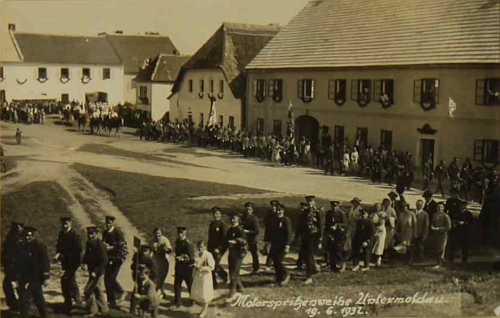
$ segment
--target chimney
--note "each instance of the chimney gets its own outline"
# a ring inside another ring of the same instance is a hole
[[[12,32],[15,32],[16,30],[16,25],[12,23],[9,23],[8,26],[8,30]]]
[[[115,34],[123,34],[123,30],[117,30],[116,29]]]

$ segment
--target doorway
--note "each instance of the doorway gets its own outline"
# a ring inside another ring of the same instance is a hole
[[[421,167],[423,167],[426,161],[430,158],[432,163],[432,168],[434,168],[434,158],[435,144],[435,140],[431,139],[421,139],[420,144],[421,163]]]
[[[300,142],[302,137],[306,137],[311,143],[311,147],[314,151],[318,145],[319,139],[319,122],[313,117],[307,115],[301,116],[296,119],[295,128],[295,134],[296,142]]]

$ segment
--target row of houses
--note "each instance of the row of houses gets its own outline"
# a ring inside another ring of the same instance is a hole
[[[211,103],[215,100],[218,121],[221,125],[284,136],[287,128],[288,107],[293,104],[296,138],[306,137],[317,146],[321,127],[328,127],[330,135],[338,141],[359,139],[366,145],[412,152],[416,166],[421,166],[424,160],[450,160],[454,157],[469,158],[485,164],[498,164],[500,143],[500,5],[497,0],[376,0],[312,0],[285,27],[224,23],[192,57],[181,56],[168,37],[150,36],[137,37],[102,34],[95,38],[43,36],[38,45],[24,39],[35,36],[10,32],[20,61],[5,63],[0,88],[16,99],[29,93],[34,99],[47,87],[45,78],[54,79],[59,88],[55,92],[68,85],[66,73],[74,76],[72,94],[81,101],[90,91],[112,102],[131,101],[157,119],[167,111],[171,120],[190,120],[197,124],[208,122]],[[23,75],[8,76],[8,66],[25,67]],[[54,39],[71,42],[66,49],[55,49]],[[62,64],[71,65],[69,72],[62,73]],[[88,43],[93,43],[93,50],[85,51]],[[41,62],[48,63],[44,72]]]

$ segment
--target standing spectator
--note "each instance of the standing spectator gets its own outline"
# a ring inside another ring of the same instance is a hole
[[[362,209],[361,205],[361,201],[358,197],[354,197],[351,201],[351,206],[347,216],[347,227],[346,240],[344,244],[346,250],[350,250],[352,246],[352,241],[355,235],[356,231],[357,221],[361,218],[360,212]]]
[[[437,204],[437,211],[431,223],[431,230],[435,233],[436,241],[436,246],[438,261],[437,265],[432,268],[438,269],[443,266],[448,236],[448,232],[451,228],[451,221],[449,217],[445,212],[445,205],[442,201]]]
[[[443,186],[443,182],[447,177],[448,179],[448,174],[446,170],[446,162],[442,159],[438,165],[437,165],[434,173],[438,182],[438,184],[437,189],[435,193],[441,193],[442,197],[445,197],[445,194]]]
[[[285,255],[289,252],[292,239],[292,227],[290,219],[284,215],[285,211],[285,206],[278,203],[276,216],[269,222],[269,231],[266,231],[266,236],[265,240],[270,245],[270,249],[269,253],[273,260],[276,278],[276,284],[280,286],[286,285],[290,279],[290,275],[288,273],[286,268],[283,263]]]
[[[356,223],[356,231],[352,243],[352,254],[353,266],[352,271],[358,271],[360,267],[359,264],[359,260],[362,254],[364,258],[364,267],[360,270],[365,271],[369,270],[369,266],[371,245],[372,240],[374,231],[372,221],[368,219],[368,212],[362,209],[359,211],[360,219]]]
[[[394,245],[394,237],[397,218],[397,215],[394,209],[390,205],[390,201],[388,198],[384,198],[382,202],[382,210],[386,215],[387,219],[385,223],[386,231],[386,237],[384,249],[385,250],[384,255],[387,255],[387,251],[392,249]]]
[[[207,247],[205,241],[199,241],[197,244],[197,251],[194,262],[194,275],[191,295],[191,299],[195,302],[203,306],[202,312],[198,315],[201,318],[205,317],[207,313],[209,304],[214,299],[214,291],[212,277],[212,273],[215,268],[215,262],[211,253],[207,251]]]
[[[347,173],[349,172],[350,164],[350,157],[349,150],[347,149],[343,152],[342,163],[342,168],[343,174]]]
[[[423,166],[422,173],[424,179],[423,190],[427,190],[431,181],[432,181],[433,177],[433,172],[432,161],[431,157],[428,157]]]
[[[450,235],[450,243],[448,247],[448,259],[451,265],[454,261],[457,247],[460,247],[462,251],[462,263],[465,264],[468,260],[468,254],[470,231],[473,225],[474,219],[472,214],[467,208],[467,200],[459,200],[459,206],[460,212],[452,217],[451,218],[451,229],[449,233]]]
[[[433,193],[429,190],[425,190],[422,196],[423,196],[425,201],[424,205],[423,210],[427,212],[429,217],[429,222],[432,222],[435,212],[436,214],[437,208],[437,204],[432,197],[433,197]]]
[[[412,246],[416,237],[417,229],[417,223],[415,214],[409,210],[409,205],[405,204],[403,211],[399,214],[396,229],[396,233],[398,234],[399,240],[401,243],[402,250],[405,251],[408,257],[407,261],[408,265],[413,263],[413,253]]]
[[[174,307],[179,308],[182,304],[181,293],[182,287],[182,283],[185,282],[187,287],[190,294],[193,280],[192,266],[194,263],[194,251],[192,245],[187,238],[187,227],[177,227],[178,235],[175,245],[175,256],[176,260],[175,267],[174,294]]]
[[[427,212],[423,209],[424,205],[423,200],[418,200],[416,203],[416,210],[415,212],[417,224],[416,228],[415,249],[415,255],[418,262],[423,261],[425,242],[427,238],[430,226],[429,216]]]
[[[350,164],[351,162],[351,166],[350,170],[352,175],[354,175],[359,169],[359,164],[358,166],[359,159],[359,155],[358,151],[356,147],[353,147],[353,150],[351,154],[351,158]]]
[[[376,266],[380,267],[382,264],[382,257],[384,253],[386,237],[387,231],[386,233],[386,228],[387,214],[382,211],[382,207],[380,203],[375,203],[374,210],[370,217],[372,221],[375,228],[374,235],[374,240],[372,249],[372,253],[376,256]]]
[[[334,149],[333,145],[329,145],[327,151],[325,155],[326,157],[326,161],[325,170],[324,174],[327,175],[328,173],[329,170],[332,177],[334,174],[334,166],[333,168],[334,162]]]
[[[229,298],[225,301],[229,303],[235,300],[237,296],[237,291],[244,292],[244,288],[240,278],[240,270],[243,260],[247,253],[247,237],[245,232],[240,226],[240,216],[237,214],[232,214],[230,218],[231,222],[231,226],[228,230],[226,235],[228,250],[229,248],[228,262],[230,281],[230,289]]]
[[[19,280],[19,268],[20,257],[19,252],[21,249],[23,242],[23,231],[24,223],[12,222],[10,230],[3,244],[1,252],[1,261],[4,272],[3,289],[7,305],[9,307],[10,311],[14,313],[19,311],[19,300],[14,292],[13,283]]]
[[[330,269],[334,272],[338,272],[339,270],[338,266],[340,266],[340,271],[345,271],[345,264],[343,254],[344,245],[347,223],[347,219],[344,213],[339,209],[339,201],[330,201],[331,209],[326,213],[325,222],[325,229],[326,245],[325,247],[328,253]]]
[[[170,261],[169,262],[169,257],[172,252],[172,247],[170,242],[168,238],[162,235],[162,230],[158,226],[153,232],[154,237],[153,242],[152,249],[154,260],[156,264],[157,273],[156,278],[156,287],[159,293],[161,298],[166,297],[164,286],[165,281],[168,274]]]
[[[258,235],[260,231],[259,221],[257,217],[253,213],[254,204],[248,201],[245,205],[245,213],[243,217],[242,222],[243,229],[246,234],[247,238],[248,248],[252,256],[252,267],[253,269],[252,274],[257,274],[260,268],[258,250]]]

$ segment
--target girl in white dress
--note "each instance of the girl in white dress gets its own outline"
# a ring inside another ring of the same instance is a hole
[[[381,203],[376,203],[373,212],[370,216],[375,228],[374,241],[372,252],[376,257],[376,266],[380,267],[382,263],[382,256],[384,252],[386,236],[386,225],[385,225],[387,217],[386,213],[382,211]]]
[[[195,258],[193,277],[193,283],[191,291],[191,299],[197,303],[203,305],[203,309],[199,316],[202,318],[206,316],[209,304],[214,299],[214,293],[212,276],[212,272],[215,268],[215,262],[211,253],[207,251],[206,242],[200,240],[197,245],[198,249]]]

